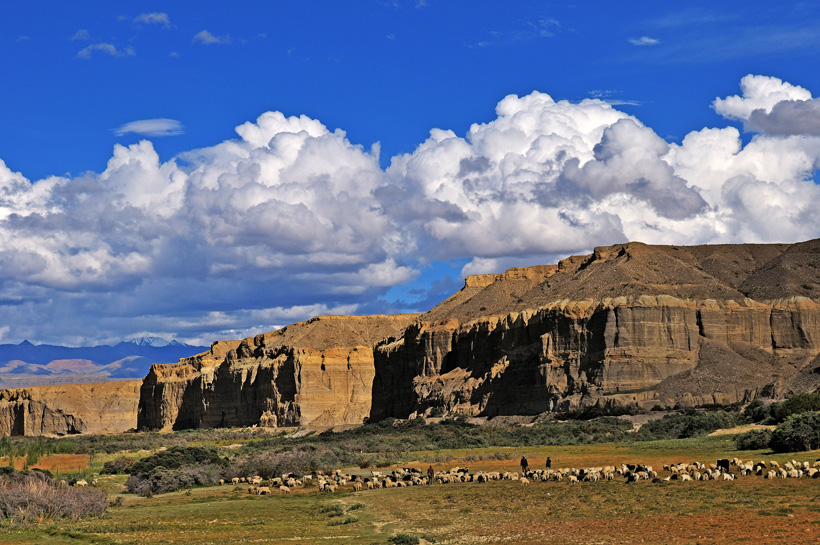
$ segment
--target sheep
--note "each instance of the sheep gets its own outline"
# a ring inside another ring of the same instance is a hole
[[[271,490],[269,487],[265,486],[260,486],[257,491],[257,495],[269,495],[271,494]]]
[[[683,481],[692,481],[692,479],[689,474],[684,473],[680,475],[680,480]]]
[[[291,491],[290,488],[284,485],[283,485],[279,487],[279,489],[280,491],[287,494],[290,494]]]
[[[362,489],[363,488],[361,483],[359,482],[355,482],[353,485],[354,492],[355,491],[361,491]]]
[[[88,486],[88,482],[86,480],[82,479],[77,481],[76,481],[74,485],[76,487],[82,487],[80,488],[86,487]]]
[[[528,486],[530,483],[529,479],[525,478],[527,477],[523,477],[519,479],[519,481],[521,486]]]
[[[573,475],[569,475],[571,476],[568,476],[568,482],[571,483],[577,483],[579,482],[577,477]]]
[[[252,494],[254,495],[257,493],[258,487],[256,486],[251,486],[247,488],[248,494]]]
[[[231,479],[231,483],[234,485],[238,485],[240,483],[240,479],[237,477],[235,477]]]

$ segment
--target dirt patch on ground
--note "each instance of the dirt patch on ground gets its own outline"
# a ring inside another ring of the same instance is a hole
[[[80,471],[89,467],[89,456],[86,454],[57,454],[41,457],[38,462],[30,466],[31,469],[42,469],[47,470],[55,474],[74,471]],[[26,457],[19,457],[14,460],[15,469],[22,470],[26,463]],[[0,458],[0,466],[8,466],[8,457]]]
[[[749,432],[747,431],[774,430],[776,426],[770,425],[747,424],[747,425],[724,429],[719,429],[709,434],[709,436],[730,435],[734,435]]]

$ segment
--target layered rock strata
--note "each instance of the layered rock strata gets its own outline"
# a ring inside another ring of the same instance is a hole
[[[602,411],[682,407],[743,402],[762,396],[779,398],[792,392],[816,390],[820,385],[820,240],[788,245],[649,246],[637,242],[595,249],[591,255],[569,257],[555,265],[515,268],[500,274],[469,276],[462,290],[423,315],[354,317],[322,316],[243,341],[217,342],[209,351],[173,365],[155,365],[142,383],[138,422],[140,429],[172,429],[225,426],[305,426],[321,428],[387,418],[440,413],[490,417],[598,409]]]
[[[56,385],[0,390],[0,434],[11,436],[63,435],[82,433],[95,434],[120,433],[136,427],[139,392],[141,380],[112,382]]]
[[[676,247],[651,246],[635,243],[596,249],[592,255],[571,257],[554,266],[513,269],[504,274],[467,277],[463,290],[418,319],[399,337],[376,347],[372,419],[438,412],[488,416],[574,411],[590,407],[612,410],[628,406],[644,409],[731,403],[817,388],[820,383],[820,285],[820,245],[817,240],[794,245],[763,245]]]
[[[172,429],[258,425],[268,427],[305,426],[322,428],[348,424],[361,424],[370,413],[372,383],[374,374],[373,347],[382,339],[399,334],[417,315],[410,314],[394,316],[321,316],[245,340],[214,343],[210,351],[169,365],[154,365],[142,383],[138,420],[138,429]]]

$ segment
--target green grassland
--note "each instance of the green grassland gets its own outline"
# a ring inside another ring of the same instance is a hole
[[[622,478],[596,483],[534,482],[525,487],[515,480],[355,491],[348,485],[335,494],[320,493],[314,484],[266,497],[249,495],[245,487],[227,485],[188,489],[145,498],[123,493],[125,475],[101,475],[98,486],[108,491],[113,502],[122,497],[121,505],[110,507],[104,516],[71,521],[44,521],[33,526],[0,528],[0,544],[152,544],[315,543],[388,544],[391,537],[401,534],[431,543],[639,543],[800,543],[820,542],[820,479],[764,479],[753,475],[736,481],[625,483]],[[526,453],[532,469],[540,468],[549,454],[555,467],[582,467],[626,463],[648,463],[660,472],[662,464],[739,457],[745,460],[815,461],[820,451],[776,455],[767,451],[735,451],[731,435],[671,440],[555,446],[532,445],[403,451],[396,466],[426,468],[431,459],[436,470],[465,465],[472,471],[517,471],[519,457]],[[112,453],[93,457],[91,471],[116,456]],[[355,465],[346,471],[370,474]]]

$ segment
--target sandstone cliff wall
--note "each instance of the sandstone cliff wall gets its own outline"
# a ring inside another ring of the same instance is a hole
[[[348,424],[361,424],[370,413],[372,383],[374,374],[373,347],[382,338],[398,334],[418,315],[352,317],[340,316],[321,316],[267,334],[229,343],[215,343],[211,351],[170,365],[154,365],[144,380],[141,389],[138,423],[139,429],[172,429],[258,425],[272,427],[294,426],[325,427]]]
[[[138,427],[168,429],[220,426],[328,426],[435,412],[488,416],[573,411],[593,407],[615,411],[629,405],[645,409],[742,402],[761,396],[775,397],[820,388],[820,239],[791,245],[652,246],[635,242],[596,249],[589,255],[567,257],[558,264],[515,268],[502,273],[466,277],[464,288],[423,315],[356,317],[322,316],[246,340],[215,343],[210,351],[172,365],[155,365],[142,384]]]
[[[764,387],[800,373],[820,352],[820,304],[807,298],[796,297],[767,304],[753,301],[691,301],[664,295],[576,302],[559,301],[541,308],[480,319],[461,324],[456,320],[414,323],[400,339],[379,345],[376,350],[372,418],[405,417],[438,408],[450,413],[489,416],[576,410],[593,405],[604,407],[635,405],[643,408],[683,406],[741,401],[757,396]]]
[[[136,427],[140,381],[113,382],[59,385],[0,390],[0,434],[21,436],[62,435],[81,433],[95,434],[120,433]]]

